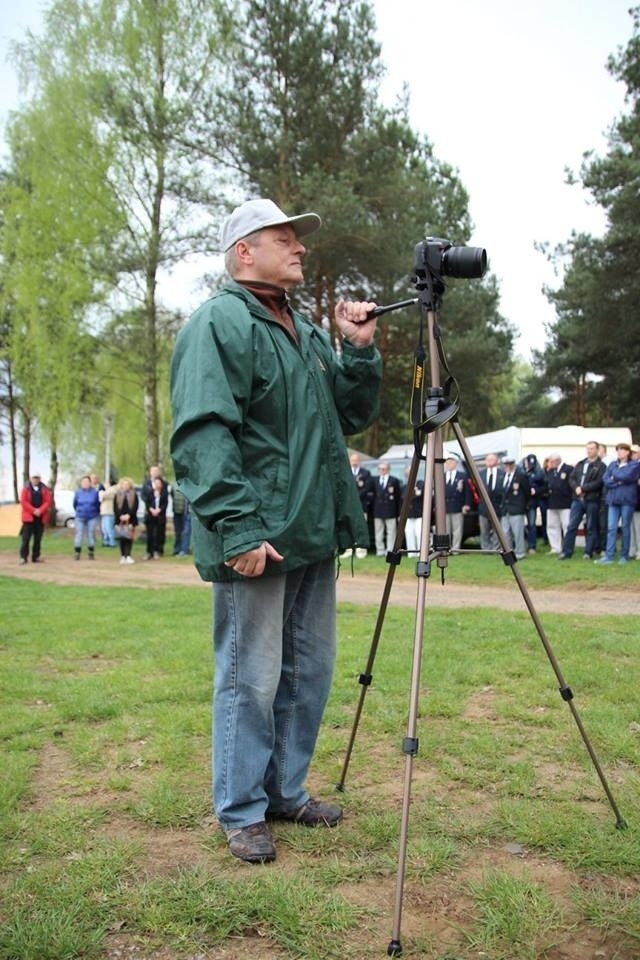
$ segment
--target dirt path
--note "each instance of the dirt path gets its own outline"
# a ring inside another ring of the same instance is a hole
[[[130,566],[120,566],[118,551],[100,549],[93,563],[84,557],[77,563],[71,556],[49,555],[42,564],[19,566],[16,555],[5,552],[0,553],[0,574],[10,576],[68,585],[108,586],[126,584],[137,588],[158,589],[164,586],[210,586],[201,581],[190,559],[167,558],[145,562],[141,560]],[[596,590],[529,590],[532,602],[539,613],[575,613],[599,615],[637,615],[640,611],[640,602],[636,593],[629,591],[617,591],[603,587]],[[449,578],[444,586],[434,577],[427,587],[427,605],[435,607],[492,607],[515,611],[527,609],[515,581],[509,581],[505,587],[472,586]],[[381,602],[384,578],[356,572],[353,578],[349,570],[343,569],[337,583],[338,601],[377,606]],[[416,603],[416,582],[396,579],[391,592],[390,604],[413,607]]]

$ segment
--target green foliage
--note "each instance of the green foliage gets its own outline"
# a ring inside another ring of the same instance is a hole
[[[546,382],[560,390],[575,414],[571,419],[576,423],[599,422],[605,424],[623,423],[637,432],[640,428],[640,348],[637,335],[637,305],[640,294],[637,266],[640,249],[640,204],[638,188],[638,157],[640,149],[640,8],[632,9],[633,34],[626,47],[609,61],[609,71],[627,86],[628,113],[615,122],[610,132],[608,154],[599,158],[587,153],[579,176],[583,185],[606,212],[608,224],[605,234],[601,239],[574,234],[567,244],[555,251],[557,258],[566,258],[567,266],[562,286],[548,294],[557,311],[557,319],[551,326],[548,345],[536,362]]]
[[[323,218],[323,230],[312,240],[305,264],[306,286],[295,295],[318,321],[332,317],[337,296],[366,297],[383,304],[410,297],[415,245],[427,234],[446,237],[463,244],[470,234],[467,193],[450,165],[435,158],[428,139],[418,136],[410,127],[406,96],[389,110],[378,103],[378,87],[383,68],[374,34],[373,10],[367,2],[349,5],[329,0],[266,3],[251,0],[240,8],[225,95],[219,116],[226,153],[251,194],[272,196],[287,210],[315,209]],[[497,425],[497,406],[481,391],[481,383],[490,391],[511,360],[513,331],[498,312],[495,280],[451,291],[446,313],[452,328],[452,350],[470,378],[469,390],[474,430]],[[381,320],[378,344],[386,364],[380,421],[354,444],[374,452],[412,435],[408,409],[418,322],[414,311],[404,317]]]
[[[4,266],[4,311],[8,320],[7,353],[23,407],[35,414],[45,435],[54,436],[71,411],[83,406],[91,385],[95,339],[85,323],[85,315],[90,306],[104,296],[106,277],[100,266],[106,234],[115,229],[116,218],[104,180],[108,163],[89,148],[85,130],[78,117],[68,112],[61,118],[58,105],[68,103],[69,86],[58,82],[44,99],[13,119],[9,132],[13,163],[2,189],[3,214],[2,247]],[[76,186],[82,170],[86,192]]]
[[[219,167],[193,148],[194,133],[205,128],[213,145],[214,79],[226,18],[221,4],[184,0],[138,3],[131,0],[56,0],[46,14],[46,32],[40,39],[32,36],[16,50],[22,69],[30,74],[36,90],[31,103],[12,122],[12,190],[5,193],[4,255],[16,264],[7,278],[6,297],[14,309],[10,353],[25,404],[48,434],[72,420],[77,432],[100,433],[103,409],[114,409],[118,388],[96,373],[94,359],[115,376],[124,369],[131,382],[127,400],[143,412],[137,423],[119,417],[118,429],[136,431],[144,451],[137,463],[157,461],[168,443],[169,425],[165,398],[168,355],[179,317],[168,315],[156,298],[159,273],[194,253],[212,250],[211,213],[215,213],[220,186]],[[88,397],[95,420],[87,424]]]

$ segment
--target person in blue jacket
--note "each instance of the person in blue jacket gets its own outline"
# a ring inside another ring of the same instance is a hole
[[[608,507],[607,520],[607,538],[605,555],[594,562],[603,565],[612,564],[615,556],[618,524],[621,523],[621,546],[619,564],[628,563],[631,534],[631,527],[638,494],[638,478],[640,474],[640,461],[631,460],[631,446],[626,443],[619,443],[616,447],[617,460],[608,465],[603,478],[605,493],[605,501]]]
[[[79,560],[81,556],[82,545],[85,534],[87,540],[88,556],[90,560],[95,559],[95,532],[100,512],[100,502],[98,490],[93,487],[90,476],[85,474],[81,479],[79,488],[75,491],[73,502],[75,517],[74,560]]]

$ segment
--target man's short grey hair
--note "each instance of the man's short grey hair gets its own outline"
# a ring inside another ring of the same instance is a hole
[[[556,451],[549,454],[548,457],[549,460],[558,460],[562,461],[562,456],[560,452]]]
[[[237,256],[234,244],[230,249],[225,252],[224,262],[226,270],[230,277],[235,278],[240,270],[241,266]],[[262,231],[258,230],[240,239],[252,245],[257,245],[259,242],[259,238]]]

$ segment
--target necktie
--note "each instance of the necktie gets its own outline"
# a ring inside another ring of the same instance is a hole
[[[489,482],[490,490],[494,491],[494,470],[492,469],[491,468],[489,478]]]
[[[512,477],[512,474],[508,473],[505,476],[505,489],[509,489]]]

